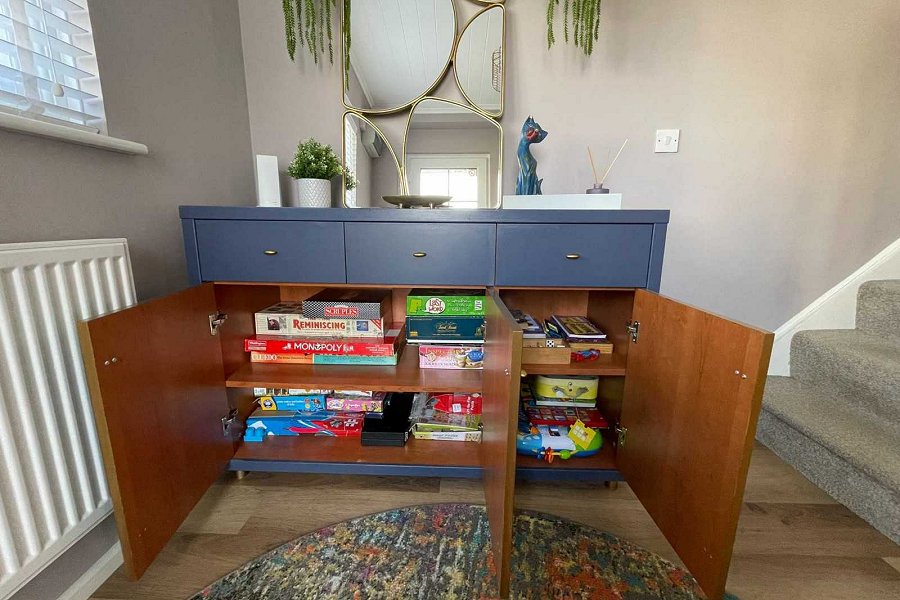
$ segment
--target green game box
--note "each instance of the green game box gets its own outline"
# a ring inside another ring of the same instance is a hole
[[[467,290],[417,289],[412,289],[407,297],[407,316],[485,316],[485,302],[484,293]]]

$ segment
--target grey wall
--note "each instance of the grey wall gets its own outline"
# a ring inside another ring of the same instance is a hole
[[[592,182],[585,149],[589,143],[600,161],[629,137],[631,141],[608,182],[615,191],[624,192],[626,208],[671,208],[672,214],[662,286],[667,295],[767,328],[774,329],[900,236],[900,72],[900,5],[894,0],[851,0],[847,2],[752,0],[744,2],[605,0],[600,41],[589,61],[569,46],[546,51],[544,1],[515,2],[508,5],[507,108],[505,119],[504,192],[512,193],[516,175],[515,149],[522,121],[531,113],[551,134],[536,151],[545,193],[580,192]],[[288,161],[298,138],[312,136],[340,147],[340,67],[315,67],[299,52],[296,65],[287,59],[280,33],[282,22],[279,3],[240,0],[253,151],[273,153]],[[657,128],[682,128],[679,154],[653,154],[653,140]],[[402,117],[379,123],[399,150]],[[461,9],[470,14],[476,4],[460,1]]]
[[[128,238],[138,293],[142,299],[186,286],[186,278],[177,206],[184,203],[243,204],[254,203],[252,160],[237,4],[236,0],[117,0],[113,2],[95,0],[90,5],[110,135],[147,143],[151,156],[132,157],[51,140],[0,131],[0,242],[112,237]],[[69,586],[115,542],[115,529],[110,517],[89,536],[14,597],[18,599],[51,598]]]
[[[187,285],[177,208],[178,204],[255,204],[252,161],[237,2],[233,0],[153,0],[91,1],[90,7],[110,135],[148,144],[151,155],[134,157],[0,130],[0,242],[112,237],[128,237],[139,297],[146,299]]]

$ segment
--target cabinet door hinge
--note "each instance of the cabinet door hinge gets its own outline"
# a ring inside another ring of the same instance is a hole
[[[615,429],[617,434],[617,447],[621,448],[625,446],[627,435],[627,428],[623,427],[620,425],[616,425]]]
[[[228,415],[221,418],[223,433],[224,437],[231,437],[231,428],[237,420],[238,413],[237,409],[230,409]]]
[[[227,314],[219,312],[214,313],[208,315],[210,332],[211,336],[216,336],[218,332],[218,328],[223,325],[227,318]]]
[[[628,321],[626,328],[627,332],[631,334],[631,341],[636,344],[638,341],[640,325],[640,322],[636,321]]]

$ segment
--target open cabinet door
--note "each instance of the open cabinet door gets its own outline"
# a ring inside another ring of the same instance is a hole
[[[217,312],[213,284],[207,284],[81,323],[79,331],[96,420],[126,568],[134,579],[141,576],[212,483],[218,478],[234,451],[232,440],[224,435],[222,417],[228,413],[220,342],[210,333],[209,315]]]
[[[710,599],[723,598],[773,338],[771,333],[745,326],[643,290],[636,291],[632,320],[639,322],[637,342],[630,341],[621,423],[626,430],[617,452],[618,465],[629,485]]]
[[[489,291],[486,300],[486,320],[485,361],[483,375],[483,440],[480,448],[484,489],[490,526],[493,555],[501,599],[509,596],[510,566],[512,543],[514,482],[515,476],[515,437],[517,424],[522,348],[522,330],[494,291]]]

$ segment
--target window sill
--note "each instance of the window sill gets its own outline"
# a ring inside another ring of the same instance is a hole
[[[73,143],[130,155],[146,155],[150,153],[147,146],[139,143],[95,133],[83,131],[77,129],[27,118],[23,116],[0,113],[0,129]]]

